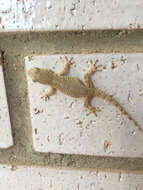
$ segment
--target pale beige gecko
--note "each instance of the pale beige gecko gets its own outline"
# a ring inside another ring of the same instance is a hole
[[[112,96],[107,94],[101,90],[97,88],[94,88],[92,81],[89,78],[90,75],[98,71],[98,67],[100,67],[92,63],[91,66],[90,70],[84,75],[83,80],[84,83],[77,78],[69,76],[64,76],[64,74],[68,72],[70,64],[72,63],[72,59],[68,60],[66,56],[66,63],[63,69],[60,73],[55,73],[52,71],[48,69],[37,68],[33,68],[28,71],[28,74],[31,78],[33,82],[38,82],[42,84],[51,86],[51,90],[49,92],[46,96],[47,97],[52,96],[50,95],[54,94],[56,89],[60,90],[63,93],[67,95],[76,98],[84,97],[84,107],[85,107],[91,112],[96,114],[96,111],[100,111],[94,107],[93,108],[90,104],[91,100],[94,96],[97,97],[101,98],[109,102],[117,108],[123,114],[141,131],[143,131],[143,130],[137,123],[121,106]]]

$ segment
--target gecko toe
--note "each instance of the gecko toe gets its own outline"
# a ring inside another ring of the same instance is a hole
[[[42,95],[44,96],[40,97],[46,101],[50,99],[50,96],[46,95]]]

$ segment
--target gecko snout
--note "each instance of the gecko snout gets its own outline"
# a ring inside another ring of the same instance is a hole
[[[39,73],[40,69],[35,67],[36,68],[33,68],[29,70],[28,69],[28,74],[32,80],[34,82],[38,81],[39,75]]]

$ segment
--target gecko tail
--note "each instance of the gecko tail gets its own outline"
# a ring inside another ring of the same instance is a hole
[[[103,91],[99,89],[96,88],[94,91],[94,95],[97,97],[101,98],[115,106],[120,112],[124,115],[137,127],[139,131],[143,132],[143,130],[138,124],[125,110],[112,96],[107,94]]]

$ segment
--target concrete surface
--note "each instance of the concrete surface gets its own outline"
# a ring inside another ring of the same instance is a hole
[[[31,30],[33,31],[38,30],[42,31],[47,30],[77,30],[100,29],[125,29],[139,28],[143,28],[143,16],[142,12],[143,8],[143,4],[142,0],[126,0],[122,1],[112,0],[89,0],[91,1],[83,0],[67,0],[69,1],[62,0],[58,1],[46,0],[48,1],[42,0],[0,0],[0,32],[13,31],[24,31]]]
[[[81,190],[93,190],[97,189],[104,190],[114,190],[115,188],[119,190],[142,190],[143,188],[143,175],[116,173],[100,172],[89,170],[71,170],[46,168],[42,168],[20,167],[2,166],[4,165],[0,166],[0,185],[1,189],[18,190],[54,190],[74,190],[72,189]]]
[[[7,148],[13,145],[13,141],[11,129],[11,125],[10,121],[9,112],[7,101],[6,91],[4,81],[4,79],[2,65],[2,59],[0,54],[0,148]]]

